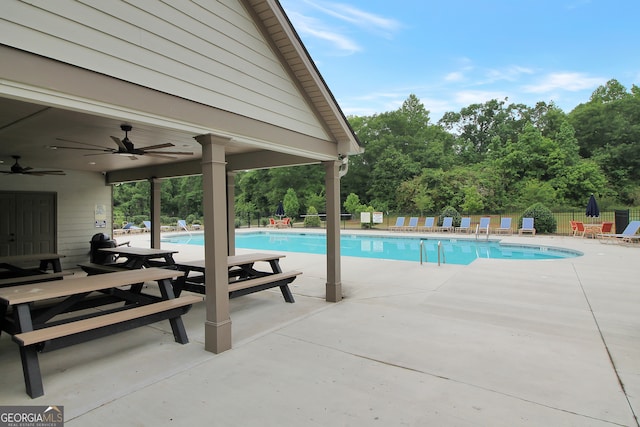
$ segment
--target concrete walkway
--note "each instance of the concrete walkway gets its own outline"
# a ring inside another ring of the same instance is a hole
[[[217,355],[204,351],[204,304],[195,307],[184,317],[190,340],[188,345],[175,344],[167,321],[40,356],[45,396],[31,400],[25,392],[17,346],[5,334],[0,337],[1,405],[64,405],[67,426],[372,426],[637,426],[640,402],[640,248],[601,244],[596,240],[566,237],[506,237],[503,241],[541,244],[570,248],[585,252],[583,257],[550,261],[478,260],[467,266],[441,265],[342,257],[344,300],[337,304],[324,302],[325,256],[291,253],[282,261],[283,269],[298,269],[304,272],[291,286],[297,303],[285,304],[278,289],[231,300],[234,349]],[[177,245],[179,260],[203,258],[202,247]],[[133,236],[135,246],[148,246],[148,235]]]

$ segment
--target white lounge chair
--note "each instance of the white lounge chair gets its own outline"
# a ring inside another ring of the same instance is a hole
[[[395,225],[389,227],[389,230],[392,231],[398,231],[403,229],[404,225],[405,217],[398,217],[396,221]]]
[[[456,232],[463,232],[467,233],[471,232],[471,218],[469,217],[465,217],[461,218],[460,226],[455,229]]]
[[[417,217],[410,217],[408,225],[402,228],[403,231],[416,231],[418,226],[418,222],[419,218]]]
[[[477,229],[477,234],[482,233],[489,234],[490,228],[490,217],[481,217]]]
[[[452,232],[455,230],[453,226],[453,218],[451,217],[445,217],[443,220],[442,226],[438,227],[440,231],[447,231]]]
[[[512,218],[508,217],[501,218],[501,222],[499,227],[494,230],[498,234],[503,234],[501,233],[507,234],[511,234],[512,232],[511,226]]]
[[[434,230],[434,226],[435,218],[433,217],[426,217],[423,225],[419,227],[418,228],[419,231],[432,231]]]
[[[519,230],[519,234],[521,235],[525,233],[530,233],[533,237],[536,233],[536,229],[534,227],[534,218],[523,218],[522,221],[522,226]]]

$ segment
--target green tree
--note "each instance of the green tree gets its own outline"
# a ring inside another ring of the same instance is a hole
[[[347,212],[353,215],[355,215],[357,208],[360,204],[360,200],[357,194],[353,193],[350,193],[347,197],[343,205]]]
[[[294,217],[298,217],[299,213],[300,205],[295,191],[293,188],[289,188],[286,193],[283,200],[283,205],[285,212],[288,216]]]

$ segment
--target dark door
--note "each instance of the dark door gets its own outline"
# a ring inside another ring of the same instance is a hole
[[[30,254],[35,253],[56,252],[57,248],[56,239],[56,193],[24,192],[16,193],[0,192],[0,201],[2,208],[0,212],[0,256]]]

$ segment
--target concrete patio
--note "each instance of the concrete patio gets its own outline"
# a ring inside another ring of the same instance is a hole
[[[325,256],[290,253],[282,261],[283,269],[297,269],[305,272],[291,285],[297,302],[287,305],[277,289],[231,300],[234,349],[217,355],[204,351],[204,304],[196,305],[184,318],[191,343],[184,345],[174,343],[168,321],[46,354],[40,356],[45,396],[32,400],[25,393],[18,348],[5,333],[0,338],[0,365],[2,369],[1,405],[64,405],[66,426],[163,426],[167,425],[264,426],[637,426],[640,409],[640,244],[633,247],[601,244],[598,240],[551,236],[505,236],[503,241],[542,244],[580,250],[585,256],[563,260],[531,261],[480,259],[467,266],[426,264],[342,257],[343,302],[325,302]],[[203,247],[163,244],[163,248],[177,248],[177,261],[203,258]],[[131,236],[133,246],[149,246],[148,235]]]

